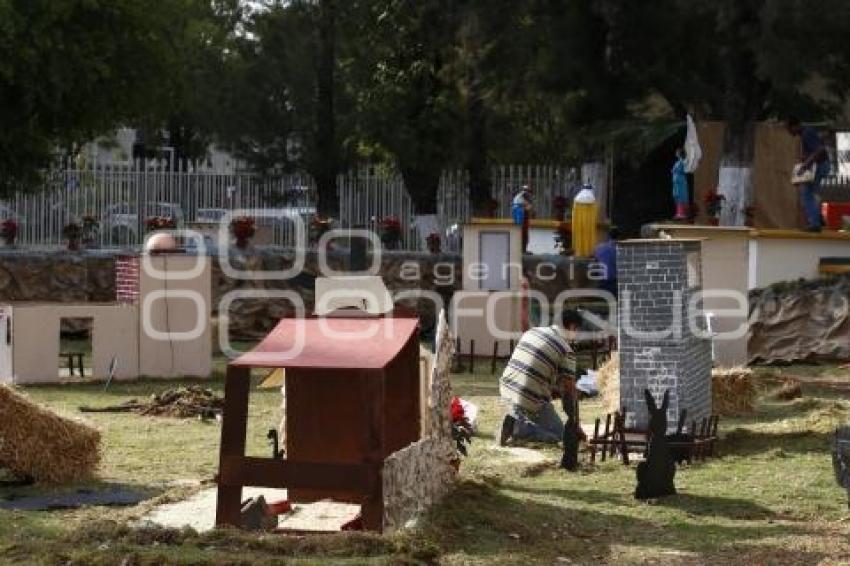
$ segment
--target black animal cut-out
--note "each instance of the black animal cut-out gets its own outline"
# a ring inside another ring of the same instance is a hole
[[[645,461],[639,463],[637,467],[637,484],[634,497],[641,500],[658,498],[675,494],[676,490],[674,485],[675,465],[666,437],[667,423],[667,410],[669,403],[669,390],[665,391],[661,407],[657,407],[654,397],[647,388],[644,393],[650,417],[649,422],[650,437]]]

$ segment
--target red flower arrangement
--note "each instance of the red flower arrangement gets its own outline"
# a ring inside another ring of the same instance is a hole
[[[246,239],[253,237],[256,231],[255,224],[255,219],[252,217],[246,216],[242,216],[231,219],[231,229],[237,240]]]
[[[439,254],[441,251],[441,238],[439,233],[434,232],[428,235],[426,239],[427,248],[431,253],[435,254]]]
[[[13,245],[19,230],[19,226],[16,220],[12,219],[7,219],[0,223],[0,236],[6,245]]]
[[[465,412],[458,396],[452,397],[451,406],[451,415],[453,423],[462,423],[466,419]]]
[[[705,195],[704,201],[706,208],[706,214],[711,217],[718,217],[722,209],[722,204],[725,199],[725,196],[720,194],[716,191],[712,191]]]
[[[330,230],[334,219],[316,216],[311,220],[310,227],[310,236],[312,241],[317,242],[321,237],[321,236]]]
[[[402,231],[401,221],[395,216],[382,219],[379,221],[377,227],[381,241],[388,247],[395,247],[401,239]]]
[[[146,229],[150,231],[172,229],[176,229],[176,223],[173,218],[164,216],[153,216],[146,218],[145,223]]]
[[[248,240],[253,237],[256,231],[255,226],[255,221],[254,217],[244,216],[232,218],[230,225],[231,231],[236,239],[236,246],[240,248],[244,248],[248,245]]]

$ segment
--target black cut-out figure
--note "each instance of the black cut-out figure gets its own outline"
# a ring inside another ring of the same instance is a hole
[[[572,391],[563,391],[561,399],[563,409],[567,418],[564,426],[563,439],[563,446],[564,450],[560,465],[560,467],[569,471],[576,471],[578,467],[579,435],[578,430],[579,424],[577,395],[574,387]]]
[[[674,485],[675,465],[666,437],[667,421],[667,410],[669,403],[669,390],[665,391],[661,407],[657,407],[655,400],[648,389],[644,393],[650,417],[649,422],[650,437],[645,461],[639,463],[637,467],[637,486],[635,492],[635,497],[640,500],[653,499],[675,494],[676,490]]]

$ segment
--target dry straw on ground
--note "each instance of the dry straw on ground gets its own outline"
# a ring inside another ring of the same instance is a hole
[[[729,416],[748,413],[753,411],[757,393],[754,376],[752,370],[745,368],[732,368],[730,369],[715,369],[712,373],[712,394],[713,412],[720,415]],[[620,409],[619,387],[619,358],[615,352],[607,362],[600,367],[597,377],[604,410],[609,413]]]
[[[64,483],[85,480],[93,476],[100,459],[100,433],[95,429],[81,422],[66,418],[34,403],[10,387],[2,385],[0,389],[0,464],[18,476],[31,478],[37,482],[52,483]]]

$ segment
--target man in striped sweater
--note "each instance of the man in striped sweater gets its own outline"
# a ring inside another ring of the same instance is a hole
[[[562,326],[535,327],[524,333],[514,351],[500,380],[500,392],[506,411],[498,437],[499,445],[505,445],[519,430],[540,429],[540,433],[533,435],[534,439],[546,441],[550,435],[554,443],[561,439],[562,425],[551,403],[553,391],[575,400],[575,382],[577,378],[576,360],[569,343],[575,336],[581,324],[582,317],[576,310],[565,310],[562,314]],[[553,414],[558,424],[551,422]]]

